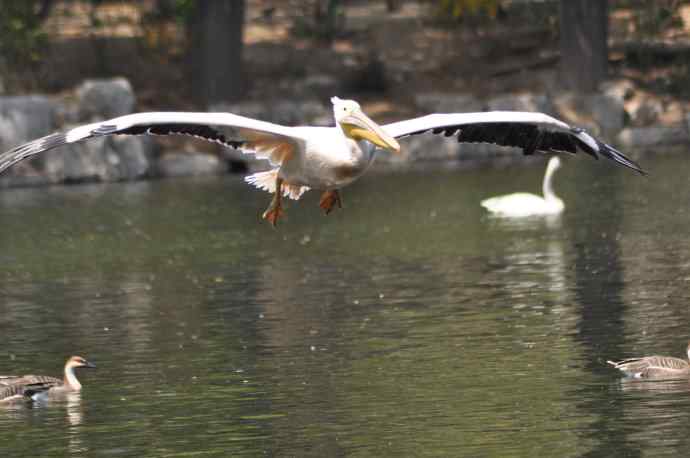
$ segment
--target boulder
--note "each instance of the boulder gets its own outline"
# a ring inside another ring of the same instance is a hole
[[[551,115],[555,114],[555,109],[550,99],[546,95],[532,94],[510,94],[491,98],[488,103],[488,109],[494,111],[518,111],[541,112]]]
[[[113,178],[118,181],[129,181],[141,179],[150,174],[151,170],[151,152],[153,148],[153,143],[150,137],[120,136],[115,136],[107,138],[107,143],[115,152],[117,156],[117,160],[112,161],[114,171]]]
[[[55,118],[56,104],[50,99],[43,96],[34,95],[30,96],[22,96],[0,97],[0,150],[5,151],[27,141],[47,135],[55,130]]]
[[[460,148],[458,143],[441,135],[423,134],[410,136],[401,141],[401,154],[378,153],[377,160],[383,163],[394,164],[400,164],[417,162],[432,161],[457,160],[460,152]]]
[[[419,107],[422,112],[433,113],[469,112],[482,111],[487,107],[482,102],[472,95],[468,94],[447,93],[437,92],[431,92],[429,93],[420,93],[415,95],[414,102]]]
[[[663,102],[657,98],[653,97],[640,97],[626,104],[631,123],[634,126],[650,126],[656,124],[665,110]]]
[[[201,153],[192,153],[179,152],[165,154],[157,161],[156,168],[157,174],[164,177],[173,177],[222,174],[227,172],[227,164],[214,155]]]
[[[453,138],[447,138],[442,135],[422,134],[408,137],[402,140],[402,150],[400,155],[379,153],[377,161],[393,165],[408,163],[418,163],[430,161],[443,161],[454,162],[460,160],[484,160],[497,156],[513,156],[522,155],[522,149],[518,148],[503,147],[487,143],[459,143]]]
[[[634,84],[629,80],[621,79],[623,80],[616,80],[604,82],[601,86],[601,92],[606,95],[622,100],[628,100],[634,96],[636,92],[636,88]]]
[[[676,126],[629,127],[621,131],[617,137],[617,143],[620,145],[630,149],[644,150],[654,147],[659,147],[683,145],[690,145],[690,132],[687,125],[679,125]]]
[[[136,103],[136,99],[131,85],[127,79],[120,77],[109,79],[93,79],[87,80],[78,87],[76,91],[79,108],[79,115],[82,121],[86,121],[107,119],[124,115],[132,112]]]
[[[134,180],[142,178],[148,174],[150,167],[147,153],[148,147],[146,139],[138,137],[96,137],[83,142],[63,146],[52,151],[48,154],[41,156],[42,171],[53,183],[70,182],[110,181]]]
[[[583,127],[607,138],[614,138],[623,128],[626,115],[622,99],[612,95],[600,94],[583,95],[574,93],[565,93],[554,97],[553,102],[558,116],[565,121],[576,126]]]
[[[341,85],[339,79],[333,76],[325,74],[310,74],[300,81],[300,93],[311,94],[319,99],[326,99],[338,94],[341,89]]]
[[[232,104],[223,103],[210,106],[208,111],[219,112],[227,112],[261,120],[289,126],[311,124],[315,124],[319,121],[327,117],[332,120],[330,101],[327,108],[322,102],[315,99],[298,100],[288,99],[270,101],[270,103],[249,101]]]

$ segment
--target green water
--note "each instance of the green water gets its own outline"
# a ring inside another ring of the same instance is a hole
[[[688,337],[690,264],[688,163],[682,155],[643,157],[649,178],[580,157],[568,161],[556,177],[556,189],[567,204],[562,217],[509,222],[488,218],[477,203],[484,197],[519,190],[539,192],[543,165],[495,169],[370,174],[343,191],[344,209],[322,217],[315,192],[287,208],[287,218],[276,231],[258,219],[270,197],[243,184],[240,177],[7,190],[0,191],[0,373],[59,373],[66,357],[77,353],[98,364],[98,370],[81,372],[82,393],[61,401],[0,409],[0,457],[448,456],[682,456],[690,453],[690,387],[688,382],[623,383],[605,360],[654,353],[682,356]]]

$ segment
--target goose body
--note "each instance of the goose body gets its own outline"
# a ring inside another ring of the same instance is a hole
[[[0,375],[0,402],[10,402],[23,399],[34,400],[43,399],[47,397],[80,391],[83,387],[75,375],[75,369],[80,368],[95,368],[96,366],[83,358],[79,356],[73,356],[65,362],[63,378],[59,378],[42,375]]]
[[[522,192],[499,196],[483,200],[480,204],[486,208],[489,212],[498,216],[509,217],[523,217],[539,215],[552,215],[561,213],[564,210],[565,206],[562,200],[556,196],[552,186],[553,177],[557,169],[560,168],[560,159],[555,156],[549,160],[543,180],[543,196]]]
[[[651,356],[635,358],[631,358],[615,362],[610,360],[606,363],[623,372],[626,376],[636,378],[648,378],[652,379],[669,378],[667,379],[690,377],[690,343],[686,350],[688,359],[683,359],[666,356]]]
[[[297,200],[309,189],[322,191],[320,206],[326,213],[341,205],[339,189],[350,184],[364,174],[379,151],[400,152],[399,140],[409,136],[432,133],[456,138],[458,142],[478,143],[483,142],[522,148],[525,154],[544,153],[574,153],[582,151],[596,158],[602,156],[643,174],[639,166],[616,149],[596,139],[580,129],[541,113],[501,111],[492,112],[433,114],[380,126],[365,115],[357,102],[332,97],[335,127],[284,126],[228,113],[158,112],[138,113],[76,127],[63,133],[55,133],[19,146],[0,155],[0,172],[25,159],[51,149],[96,137],[112,135],[191,135],[267,159],[271,167],[268,171],[251,174],[244,179],[249,183],[273,194],[272,202],[262,216],[274,226],[283,214],[281,200],[284,196]],[[217,127],[231,130],[229,134],[220,132]]]

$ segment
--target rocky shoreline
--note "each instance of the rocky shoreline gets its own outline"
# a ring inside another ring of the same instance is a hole
[[[640,98],[633,86],[627,81],[606,84],[600,93],[584,96],[572,94],[506,94],[483,100],[468,94],[422,93],[414,97],[414,111],[421,115],[431,112],[462,112],[492,110],[540,111],[585,128],[634,157],[652,151],[682,150],[690,147],[690,117],[677,107],[670,107],[677,112],[668,116],[669,106],[650,98]],[[62,147],[13,167],[0,178],[0,187],[48,185],[62,183],[127,181],[161,177],[222,174],[237,171],[265,169],[267,164],[235,151],[212,144],[160,141],[148,136],[113,136]],[[25,142],[59,130],[135,112],[136,97],[130,83],[123,78],[84,81],[70,96],[54,97],[36,95],[0,97],[0,150],[5,151]],[[400,156],[382,155],[376,162],[378,168],[407,168],[424,164],[454,164],[473,161],[488,162],[501,162],[522,157],[520,149],[498,147],[487,144],[462,145],[437,136],[414,136],[405,141],[403,152]],[[288,125],[308,124],[329,125],[333,120],[328,100],[294,100],[284,99],[268,103],[250,102],[210,107],[210,111],[229,111],[247,116]]]

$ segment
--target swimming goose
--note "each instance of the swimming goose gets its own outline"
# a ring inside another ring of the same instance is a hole
[[[81,390],[82,386],[75,374],[75,369],[80,368],[95,368],[96,366],[80,356],[72,356],[66,362],[64,368],[64,377],[61,379],[53,377],[40,375],[26,375],[18,376],[10,375],[0,376],[0,402],[6,402],[21,399],[38,399],[47,396],[64,394],[70,392],[77,392]]]
[[[602,156],[640,173],[644,173],[638,165],[613,147],[594,138],[584,131],[542,113],[504,111],[469,113],[433,114],[380,126],[366,116],[357,102],[333,97],[332,102],[335,127],[296,126],[289,127],[227,113],[153,112],[127,115],[74,128],[64,133],[55,133],[19,146],[0,155],[0,172],[20,161],[50,149],[96,137],[112,135],[190,135],[227,146],[269,161],[271,170],[246,176],[245,181],[272,194],[273,199],[262,217],[275,226],[283,213],[281,200],[283,196],[297,200],[309,189],[321,190],[320,208],[327,214],[341,205],[339,190],[362,176],[371,164],[377,151],[400,152],[399,139],[414,135],[433,133],[456,138],[458,142],[485,143],[522,148],[524,154],[545,153],[574,153],[582,151],[596,158]],[[233,131],[229,136],[217,130],[216,125]]]
[[[485,207],[489,212],[498,216],[509,217],[523,217],[539,215],[549,215],[558,214],[562,212],[564,208],[564,204],[562,200],[555,195],[552,184],[553,176],[560,166],[560,159],[555,156],[549,160],[543,180],[543,197],[530,193],[520,192],[491,198],[481,201],[481,206]]]
[[[9,403],[24,400],[36,400],[41,398],[42,394],[46,392],[50,387],[43,383],[36,383],[34,384],[0,385],[0,404]]]
[[[688,360],[673,357],[663,356],[652,356],[626,359],[618,362],[608,360],[607,363],[620,370],[630,377],[639,378],[677,378],[690,376],[690,342],[686,350]]]

